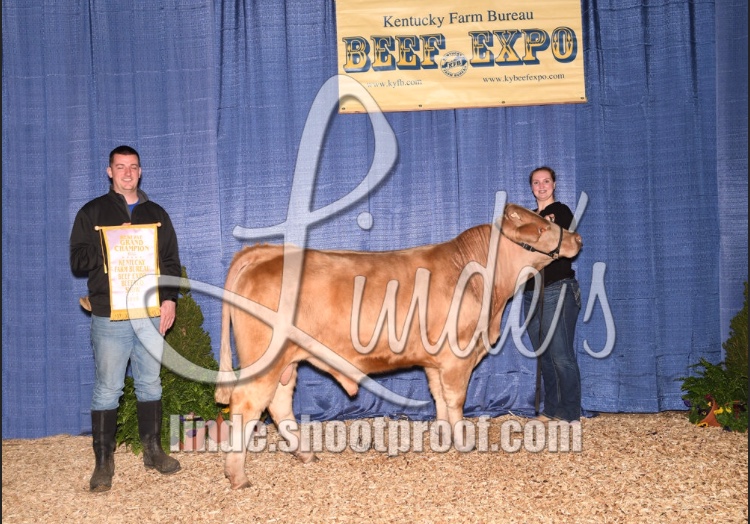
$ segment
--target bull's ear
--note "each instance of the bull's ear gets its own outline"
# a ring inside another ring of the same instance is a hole
[[[540,220],[538,216],[524,208],[513,204],[507,204],[504,213],[502,223],[502,231],[505,236],[517,242],[526,243],[533,243],[538,241],[543,232],[549,227],[547,222]]]
[[[521,214],[520,216],[521,208],[514,204],[507,204],[504,211],[504,214],[506,218],[518,223],[521,221]]]
[[[516,228],[520,226],[523,222],[519,213],[516,209],[518,207],[513,204],[507,204],[503,215],[498,218],[495,225],[501,225],[502,231],[506,236],[512,237]]]

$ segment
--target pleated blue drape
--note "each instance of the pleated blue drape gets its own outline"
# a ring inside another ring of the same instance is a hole
[[[178,234],[182,260],[191,279],[220,286],[233,254],[246,242],[233,236],[234,227],[261,228],[285,221],[299,155],[319,154],[311,207],[316,210],[345,198],[365,177],[376,153],[376,139],[368,115],[318,115],[315,125],[327,126],[326,140],[318,152],[300,148],[302,133],[319,90],[336,71],[335,4],[332,0],[272,2],[192,0],[67,1],[7,0],[2,5],[3,55],[3,239],[2,438],[26,438],[88,431],[93,368],[87,317],[78,306],[78,297],[86,294],[85,281],[70,275],[67,244],[74,215],[86,201],[107,191],[107,154],[114,146],[129,143],[142,153],[143,189],[170,212]],[[496,191],[505,191],[510,201],[533,207],[527,180],[530,169],[548,163],[558,172],[558,198],[574,208],[584,193],[589,201],[578,228],[586,244],[575,263],[584,301],[576,340],[582,374],[584,408],[589,411],[638,412],[684,409],[679,381],[701,357],[719,362],[730,319],[742,305],[742,284],[747,278],[747,2],[741,1],[582,0],[587,104],[397,113],[385,115],[398,143],[398,157],[387,177],[351,206],[308,230],[309,247],[381,251],[443,241],[476,224],[491,222]],[[535,363],[520,354],[509,336],[473,373],[466,403],[467,416],[532,413]],[[317,420],[388,415],[424,419],[434,416],[434,409],[400,408],[364,390],[351,400],[328,375],[303,367],[294,401],[295,413]],[[422,370],[412,370],[377,378],[387,389],[415,399],[430,399]],[[220,301],[195,293],[215,348],[219,344]],[[617,330],[607,358],[591,357],[610,342],[609,318]],[[364,230],[357,221],[367,211],[373,227]],[[583,315],[590,300],[594,305],[588,322]],[[604,289],[608,310],[596,291]]]

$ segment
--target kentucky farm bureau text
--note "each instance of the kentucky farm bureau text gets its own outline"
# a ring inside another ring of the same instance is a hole
[[[468,14],[462,14],[455,12],[448,13],[448,24],[505,21],[512,21],[533,20],[534,16],[533,11],[525,12],[513,12],[499,13],[494,10],[488,10],[486,16],[480,13]],[[431,13],[425,16],[396,17],[392,15],[383,15],[383,27],[391,28],[406,27],[434,26],[438,28],[442,27],[446,19],[446,16],[436,16]]]

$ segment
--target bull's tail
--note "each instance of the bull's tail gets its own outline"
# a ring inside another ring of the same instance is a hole
[[[232,309],[228,301],[224,300],[222,306],[222,320],[219,368],[220,372],[233,372],[232,361],[232,354],[230,334],[230,329],[232,321]],[[253,259],[253,250],[246,248],[236,254],[230,265],[225,283],[225,291],[232,292],[237,289],[237,283],[240,276]],[[219,381],[216,386],[215,395],[216,402],[220,404],[229,404],[230,398],[235,385],[235,381]],[[227,373],[223,373],[222,376],[231,376]]]
[[[220,355],[219,370],[223,372],[232,372],[232,353],[230,337],[231,311],[228,303],[224,301],[222,307],[222,323],[221,334]],[[215,396],[215,401],[220,404],[229,404],[231,394],[234,388],[234,382],[221,381],[216,385]],[[230,376],[226,373],[225,376]]]
[[[230,264],[225,284],[225,291],[230,292],[236,292],[238,288],[238,283],[244,271],[273,253],[276,247],[267,245],[257,245],[251,248],[247,247],[237,253]],[[233,306],[228,301],[224,300],[222,306],[222,320],[219,369],[222,377],[236,375],[233,370],[232,361],[232,352],[230,334],[230,329],[232,322]],[[236,380],[220,380],[217,384],[215,392],[215,401],[220,404],[229,404],[231,395],[236,383]]]

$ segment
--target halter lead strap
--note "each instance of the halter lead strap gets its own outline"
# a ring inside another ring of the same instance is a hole
[[[560,235],[557,247],[553,251],[547,252],[541,251],[526,243],[516,242],[518,245],[528,251],[541,253],[546,255],[554,259],[558,259],[561,246],[563,238],[563,229],[564,228],[560,227]]]

